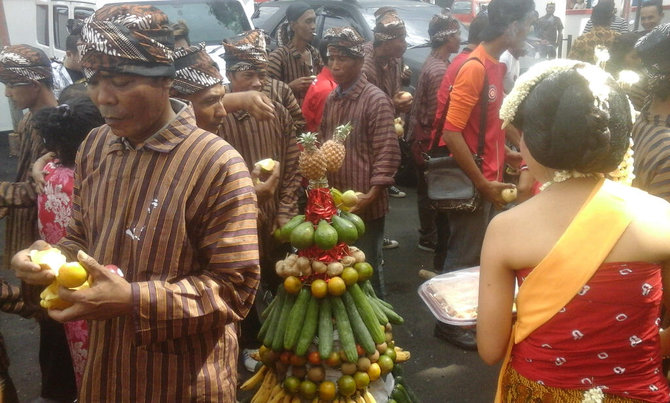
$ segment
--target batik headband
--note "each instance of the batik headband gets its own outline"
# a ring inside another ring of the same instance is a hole
[[[53,77],[52,74],[51,64],[46,54],[40,49],[24,44],[5,47],[0,53],[0,82],[11,85],[25,84]]]
[[[350,27],[335,27],[327,30],[324,35],[324,39],[328,44],[328,52],[330,55],[331,48],[336,49],[351,57],[358,58],[364,58],[364,51],[363,46],[364,40],[357,32],[357,31]]]
[[[81,54],[81,63],[85,75],[89,78],[98,71],[102,70],[123,73],[157,77],[174,75],[173,58],[174,38],[166,15],[156,7],[145,5],[110,5],[102,7],[87,19],[82,29],[82,44],[78,47]]]
[[[218,66],[206,52],[204,42],[187,48],[180,49],[175,52],[175,77],[172,88],[177,94],[190,95],[207,88],[222,82],[223,78],[219,71]]]
[[[222,42],[226,53],[222,56],[226,63],[226,70],[231,72],[251,70],[265,70],[267,67],[267,62],[265,38],[263,31],[258,29],[247,32],[236,38],[227,39]]]
[[[443,13],[434,15],[429,24],[429,33],[431,42],[438,43],[446,42],[450,36],[459,32],[460,32],[460,27],[458,21],[449,14],[447,13]]]
[[[396,10],[390,7],[383,7],[375,12],[376,20],[376,24],[374,30],[374,37],[376,41],[386,41],[406,37],[406,30],[404,22],[398,15]]]

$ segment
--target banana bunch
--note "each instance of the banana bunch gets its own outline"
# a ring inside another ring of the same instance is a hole
[[[376,403],[376,399],[374,397],[367,388],[363,391],[355,394],[349,397],[343,397],[341,396],[332,401],[334,403]]]

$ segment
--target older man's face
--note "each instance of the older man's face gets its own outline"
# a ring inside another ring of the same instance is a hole
[[[162,77],[147,77],[129,74],[120,74],[101,71],[94,75],[88,82],[88,92],[92,100],[98,108],[105,121],[110,127],[115,135],[127,138],[133,145],[145,140],[155,133],[166,124],[166,115],[169,111],[169,91],[172,80]]]

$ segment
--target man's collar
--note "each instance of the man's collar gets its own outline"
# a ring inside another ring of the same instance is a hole
[[[361,74],[354,84],[350,86],[350,87],[343,91],[342,90],[340,85],[337,86],[335,90],[337,97],[341,98],[345,97],[353,99],[357,99],[361,94],[363,89],[368,82],[362,74]]]
[[[194,112],[190,104],[171,98],[170,101],[171,106],[176,115],[174,119],[169,122],[144,142],[138,146],[134,146],[124,137],[115,137],[109,144],[110,148],[110,152],[116,151],[148,149],[157,152],[167,153],[171,151],[186,138],[193,129],[197,128]]]

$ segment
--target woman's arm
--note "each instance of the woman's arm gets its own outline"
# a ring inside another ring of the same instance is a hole
[[[514,300],[515,280],[515,272],[508,267],[508,246],[506,240],[509,236],[509,229],[510,219],[503,213],[492,220],[487,230],[483,245],[481,257],[477,329],[477,344],[480,357],[487,363],[491,365],[496,363],[504,357],[508,344],[512,326],[512,308]]]

